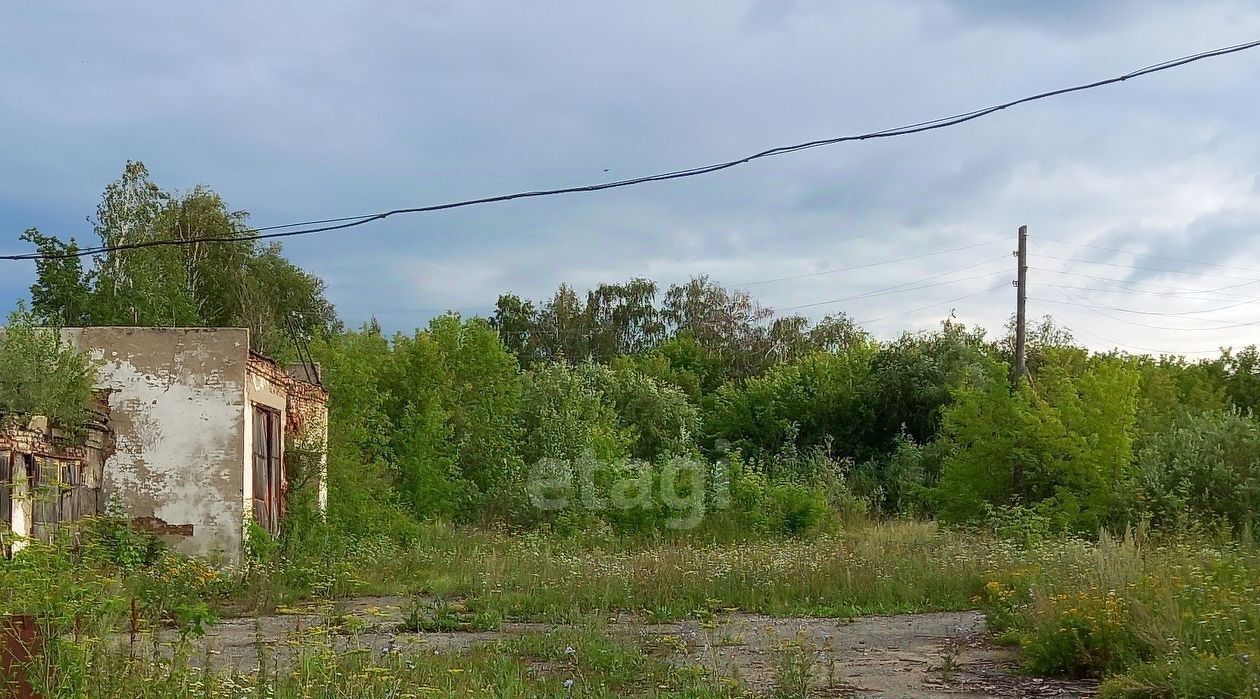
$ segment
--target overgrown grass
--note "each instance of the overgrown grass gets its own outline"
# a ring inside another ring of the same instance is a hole
[[[1260,697],[1260,553],[1251,543],[1181,536],[1154,543],[1141,534],[1114,538],[1104,535],[1096,542],[1068,540],[1042,543],[1026,549],[1012,548],[1009,557],[1018,565],[994,571],[984,595],[991,623],[1022,646],[1025,666],[1034,673],[1105,677],[1102,697]]]
[[[238,569],[214,569],[198,561],[148,549],[128,538],[76,540],[73,545],[33,546],[0,569],[2,611],[36,614],[51,642],[42,661],[65,686],[101,689],[94,696],[127,695],[125,682],[143,683],[154,692],[135,696],[209,696],[215,694],[378,696],[339,684],[361,676],[376,691],[413,684],[452,694],[504,683],[522,695],[556,693],[554,670],[565,670],[586,695],[660,692],[682,696],[727,696],[734,687],[705,690],[683,670],[664,670],[636,643],[610,638],[600,647],[597,619],[627,615],[648,621],[709,616],[736,609],[773,615],[846,616],[984,607],[995,630],[1020,646],[1029,672],[1100,677],[1105,697],[1260,697],[1260,549],[1243,539],[1195,534],[1152,539],[1141,533],[1118,538],[1008,540],[981,532],[946,530],[929,523],[899,521],[862,526],[809,539],[770,539],[716,542],[605,539],[593,542],[427,524],[411,543],[334,541],[305,551],[279,549]],[[137,599],[134,622],[141,632],[175,626],[186,639],[218,616],[272,608],[276,604],[368,594],[404,594],[417,600],[398,631],[461,631],[491,629],[508,620],[564,624],[552,634],[529,635],[453,658],[337,653],[334,640],[305,639],[298,677],[274,663],[263,675],[206,674],[177,652],[165,651],[142,662],[121,656],[101,639],[125,637],[133,621],[129,600]],[[575,659],[555,651],[578,646],[599,650]]]
[[[492,611],[513,620],[567,621],[592,610],[640,612],[655,620],[669,620],[730,608],[781,615],[853,616],[863,614],[966,607],[982,582],[986,549],[928,524],[897,523],[808,540],[786,539],[717,544],[675,542],[652,545],[591,547],[534,536],[517,537],[483,533],[472,535],[450,529],[432,529],[428,541],[396,564],[403,569],[391,572],[390,579],[408,581],[409,592],[465,597],[473,610]],[[385,592],[390,585],[368,586]]]
[[[164,648],[150,644],[135,656],[122,647],[96,642],[80,643],[86,650],[79,664],[64,663],[38,679],[48,696],[88,696],[105,698],[262,697],[288,698],[335,697],[342,699],[490,696],[517,697],[546,696],[601,697],[640,696],[710,699],[744,696],[739,684],[708,676],[697,667],[676,667],[650,656],[638,639],[616,635],[597,624],[538,633],[531,633],[458,652],[444,652],[421,648],[372,648],[370,643],[336,637],[325,627],[311,627],[283,641],[284,659],[278,662],[276,651],[259,643],[259,671],[244,672],[216,666],[215,656],[190,657],[187,643]]]

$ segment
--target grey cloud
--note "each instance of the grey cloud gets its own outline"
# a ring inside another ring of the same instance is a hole
[[[13,30],[0,45],[0,116],[14,144],[0,170],[0,218],[9,248],[28,225],[81,237],[101,189],[130,157],[144,160],[165,187],[209,184],[261,225],[513,191],[626,177],[707,163],[786,143],[918,121],[1132,67],[1260,32],[1260,11],[1229,0],[1188,4],[1072,3],[750,2],[733,6],[716,1],[690,4],[432,3],[164,6],[121,3],[90,9],[55,3],[0,9],[0,24]],[[1237,181],[1260,168],[1260,148],[1250,128],[1260,65],[1237,56],[1105,90],[1044,102],[953,129],[890,141],[858,143],[793,155],[696,180],[396,219],[351,232],[288,242],[290,256],[327,279],[331,296],[355,323],[375,311],[399,328],[424,322],[428,308],[484,307],[505,290],[540,299],[562,282],[583,286],[645,273],[667,283],[705,272],[729,283],[792,275],[1005,236],[1025,222],[1039,233],[1081,242],[1114,240],[1126,249],[1140,241],[1115,238],[1127,229],[1155,231],[1166,243],[1136,249],[1197,258],[1205,240],[1220,239],[1220,262],[1239,254],[1246,225],[1225,213],[1240,207]],[[790,307],[910,280],[981,260],[978,252],[755,288],[772,305]],[[951,307],[904,312],[985,288],[982,278],[922,292],[817,308],[817,315],[842,308],[864,317],[904,313],[877,324],[881,333],[934,325]],[[960,315],[999,329],[1010,309],[1009,293],[997,291],[958,303]],[[0,281],[10,298],[23,293],[31,275],[27,266]],[[1072,324],[1108,335],[1089,315],[1071,315]],[[1128,340],[1149,345],[1177,340],[1151,332]]]
[[[1153,10],[1159,3],[1134,0],[1113,0],[1109,2],[1099,2],[1095,0],[945,0],[942,4],[960,23],[1030,27],[1040,30],[1064,34],[1103,33],[1113,29],[1118,25],[1133,21],[1135,13]]]

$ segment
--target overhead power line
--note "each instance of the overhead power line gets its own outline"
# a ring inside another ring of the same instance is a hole
[[[1228,293],[1229,289],[1235,289],[1260,283],[1260,279],[1252,280],[1210,289],[1191,289],[1142,281],[1138,282],[1099,276],[1063,270],[1052,270],[1036,266],[1030,266],[1031,269],[1043,272],[1086,278],[1104,283],[1123,285],[1123,290],[1138,293],[1158,293],[1142,288],[1132,288],[1139,285],[1166,291],[1171,295],[1183,294],[1190,295],[1213,293],[1222,293],[1226,296],[1233,296],[1239,298],[1251,298],[1243,295]]]
[[[1083,303],[1070,301],[1063,301],[1034,297],[1030,297],[1031,300],[1059,305],[1066,305],[1085,308],[1106,319],[1138,327],[1169,331],[1202,333],[1258,325],[1260,321],[1222,325],[1209,327],[1200,327],[1192,328],[1169,326],[1140,322],[1102,312],[1099,308],[1106,308]]]
[[[1195,265],[1260,274],[1260,269],[1206,262],[1178,257],[1139,252],[1085,243],[1080,243],[1047,237],[1039,236],[1039,241],[1044,241],[1066,245],[1103,251],[1120,253],[1142,257],[1172,261]]]
[[[1075,291],[1103,294],[1125,294],[1139,296],[1154,296],[1173,297],[1176,301],[1176,297],[1183,297],[1179,300],[1220,301],[1238,301],[1249,302],[1260,301],[1260,297],[1249,297],[1236,295],[1220,296],[1200,296],[1193,299],[1185,299],[1186,292],[1166,292],[1111,288],[1092,286],[1081,286],[1053,284],[1057,288]]]
[[[777,310],[781,312],[797,310],[833,304],[848,301],[919,290],[992,276],[996,274],[1005,274],[1005,272],[989,272],[967,277],[928,284],[921,284],[920,282],[947,276],[993,263],[997,261],[1008,259],[1005,254],[976,263],[921,278],[915,280],[852,295],[828,300],[784,307]]]
[[[1220,348],[1209,350],[1190,350],[1172,351],[1126,344],[1070,326],[1056,319],[1056,323],[1076,336],[1083,335],[1111,345],[1116,348],[1121,348],[1139,351],[1145,353],[1150,353],[1173,356],[1182,355],[1195,355],[1218,354],[1221,350]]]
[[[975,292],[954,298],[913,309],[897,312],[874,318],[858,321],[858,325],[864,325],[868,323],[875,322],[894,317],[922,311],[989,293],[1009,286],[1005,282],[995,286]]]
[[[1260,321],[1237,323],[1230,323],[1206,327],[1191,328],[1160,325],[1145,323],[1106,313],[1099,309],[1103,307],[1081,302],[1080,297],[1075,297],[1069,293],[1056,289],[1056,293],[1060,294],[1066,301],[1060,301],[1039,298],[1034,300],[1060,305],[1067,305],[1085,308],[1093,313],[1109,320],[1139,327],[1178,332],[1208,332],[1260,325]]]
[[[1248,283],[1258,283],[1260,279],[1218,274],[1210,274],[1205,272],[1159,268],[1108,262],[1068,258],[1050,255],[1040,254],[1038,258],[1050,259],[1078,264],[1085,264],[1148,271],[1166,274],[1175,274],[1226,279],[1242,280]]]
[[[1153,311],[1141,309],[1132,309],[1117,307],[1101,303],[1087,304],[1101,309],[1124,313],[1166,317],[1193,316],[1218,312],[1253,303],[1259,300],[1254,298],[1234,301],[1226,305],[1208,309],[1180,311]],[[1059,290],[1063,290],[1073,298],[1080,300],[1080,296],[1066,291],[1072,288],[1055,284],[1045,284]]]
[[[734,285],[733,288],[739,289],[766,284],[814,277],[849,271],[865,269],[900,262],[924,258],[991,245],[1003,241],[1003,239],[993,239],[984,242],[942,250],[852,266],[802,274],[750,282]]]
[[[246,238],[205,236],[176,240],[151,240],[112,246],[100,246],[54,255],[32,253],[0,256],[0,260],[31,260],[87,256],[109,252],[164,246],[180,246],[201,243],[237,243],[256,240],[288,237],[348,229],[397,215],[432,212],[530,198],[599,191],[704,175],[740,166],[758,160],[846,142],[896,137],[946,128],[977,119],[1014,106],[1114,84],[1211,58],[1256,48],[1260,44],[1258,40],[1210,50],[1158,63],[1118,76],[1048,91],[955,115],[872,132],[821,139],[767,149],[747,156],[713,164],[633,178],[593,184],[512,193],[416,207],[402,208],[376,213],[265,227],[255,231],[270,231]],[[316,227],[300,227],[311,224]]]

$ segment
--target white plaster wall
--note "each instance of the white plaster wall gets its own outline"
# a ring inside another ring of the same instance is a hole
[[[99,361],[99,385],[113,390],[109,402],[116,435],[116,452],[106,461],[104,484],[107,502],[121,504],[130,517],[155,517],[171,525],[193,524],[192,537],[169,537],[168,542],[186,554],[216,557],[235,563],[242,553],[243,496],[246,467],[246,365],[248,354],[248,331],[239,329],[90,328],[67,331],[80,347]]]

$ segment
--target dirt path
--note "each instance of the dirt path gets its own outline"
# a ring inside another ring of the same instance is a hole
[[[637,637],[658,656],[675,663],[693,663],[720,675],[735,677],[761,695],[773,690],[777,664],[794,666],[799,682],[813,685],[811,696],[848,697],[896,697],[902,699],[1044,697],[1093,697],[1094,684],[1017,676],[1015,651],[993,645],[985,632],[983,615],[978,612],[948,612],[839,620],[816,618],[780,618],[738,613],[709,619],[645,625],[629,619],[609,623],[609,632]],[[411,602],[406,597],[352,599],[322,611],[228,620],[215,625],[195,643],[194,658],[209,658],[213,664],[250,672],[262,662],[281,665],[291,662],[295,634],[337,621],[343,632],[331,637],[337,648],[432,653],[456,652],[513,635],[552,628],[543,624],[505,624],[493,631],[403,633],[396,630]]]
[[[686,641],[686,659],[723,674],[735,676],[763,695],[774,689],[775,665],[785,663],[808,669],[818,696],[895,697],[904,699],[1018,697],[1092,697],[1093,684],[1040,679],[1016,675],[1015,651],[994,646],[985,632],[983,615],[977,612],[953,612],[857,618],[853,620],[806,618],[787,619],[737,613],[720,619],[716,625],[688,621],[671,625],[642,627],[642,633],[677,636]]]

